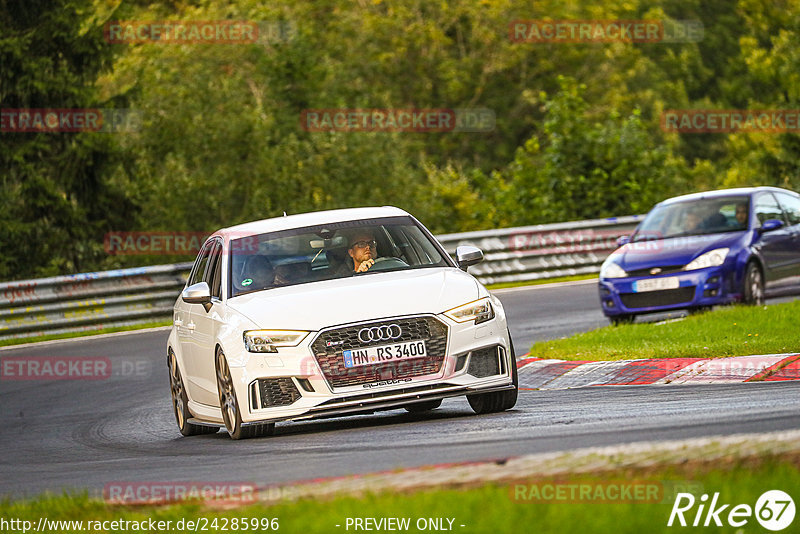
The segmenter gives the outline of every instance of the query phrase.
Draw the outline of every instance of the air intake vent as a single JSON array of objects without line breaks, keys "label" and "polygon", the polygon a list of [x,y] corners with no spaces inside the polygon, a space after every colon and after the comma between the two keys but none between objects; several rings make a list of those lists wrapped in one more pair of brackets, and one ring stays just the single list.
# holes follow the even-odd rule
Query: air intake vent
[{"label": "air intake vent", "polygon": [[500,361],[501,355],[500,346],[493,346],[473,351],[470,354],[468,369],[468,374],[477,378],[481,378],[500,374],[504,371]]},{"label": "air intake vent", "polygon": [[678,304],[689,303],[694,299],[696,287],[694,286],[676,288],[675,289],[652,291],[640,293],[626,293],[620,294],[620,298],[623,304],[626,308],[633,309],[657,306],[678,305]]},{"label": "air intake vent", "polygon": [[256,406],[260,404],[260,408],[265,408],[285,406],[291,405],[299,399],[301,395],[291,378],[287,377],[281,377],[283,378],[259,379],[251,385],[251,395],[257,395],[260,402],[256,402],[254,397],[253,405]]}]

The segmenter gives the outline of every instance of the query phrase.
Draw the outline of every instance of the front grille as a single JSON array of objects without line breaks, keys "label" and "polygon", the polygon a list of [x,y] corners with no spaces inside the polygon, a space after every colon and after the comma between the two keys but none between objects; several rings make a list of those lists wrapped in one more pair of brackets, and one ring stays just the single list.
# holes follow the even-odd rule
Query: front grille
[{"label": "front grille", "polygon": [[[316,360],[325,378],[332,387],[345,387],[392,379],[407,378],[432,374],[440,372],[446,354],[447,336],[447,326],[433,317],[411,317],[394,319],[348,326],[321,332],[311,346]],[[417,340],[425,340],[427,357],[393,362],[384,362],[358,367],[346,368],[342,354],[344,350],[386,345],[388,341],[363,342],[359,340],[358,333],[362,328],[398,325],[402,330],[401,336],[390,341],[396,343]]]},{"label": "front grille", "polygon": [[627,276],[632,277],[653,276],[651,269],[658,268],[662,270],[656,275],[665,275],[674,274],[679,272],[683,272],[685,266],[679,265],[671,265],[669,266],[652,266],[647,268],[629,271],[627,271]]},{"label": "front grille", "polygon": [[620,294],[620,298],[624,306],[631,309],[658,306],[676,305],[691,302],[695,295],[696,286],[689,286],[666,290],[653,291],[638,293],[628,293]]},{"label": "front grille", "polygon": [[473,351],[471,354],[467,373],[477,378],[481,378],[501,374],[500,357],[500,351],[498,346],[494,346]]},{"label": "front grille", "polygon": [[291,405],[301,397],[300,393],[291,378],[287,377],[282,378],[260,379],[254,382],[251,388],[251,395],[258,395],[259,402],[254,398],[253,405],[262,408],[285,406]]}]

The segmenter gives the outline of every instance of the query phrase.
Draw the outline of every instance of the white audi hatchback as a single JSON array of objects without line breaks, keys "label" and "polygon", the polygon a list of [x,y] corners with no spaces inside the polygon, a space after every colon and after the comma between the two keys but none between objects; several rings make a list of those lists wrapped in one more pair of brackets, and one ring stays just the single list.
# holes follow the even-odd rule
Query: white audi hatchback
[{"label": "white audi hatchback", "polygon": [[518,372],[502,303],[465,270],[484,258],[480,249],[467,246],[457,248],[455,262],[424,226],[403,210],[391,207],[347,209],[294,215],[248,223],[216,232],[204,243],[174,309],[174,324],[168,340],[167,355],[174,412],[182,435],[212,433],[224,426],[233,439],[269,435],[277,422],[364,413],[399,408],[417,412],[436,409],[444,398],[464,395],[477,414],[506,410],[516,405]]}]

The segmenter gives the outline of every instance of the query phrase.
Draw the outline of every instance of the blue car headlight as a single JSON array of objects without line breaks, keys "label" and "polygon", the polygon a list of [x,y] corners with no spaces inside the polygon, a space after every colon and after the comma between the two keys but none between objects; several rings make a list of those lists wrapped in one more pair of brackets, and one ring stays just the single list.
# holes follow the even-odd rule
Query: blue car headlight
[{"label": "blue car headlight", "polygon": [[684,267],[685,271],[695,270],[700,269],[722,265],[730,249],[728,248],[719,248],[707,252],[699,256]]},{"label": "blue car headlight", "polygon": [[616,263],[612,261],[605,261],[601,267],[600,274],[600,278],[620,278],[627,277],[629,274]]}]

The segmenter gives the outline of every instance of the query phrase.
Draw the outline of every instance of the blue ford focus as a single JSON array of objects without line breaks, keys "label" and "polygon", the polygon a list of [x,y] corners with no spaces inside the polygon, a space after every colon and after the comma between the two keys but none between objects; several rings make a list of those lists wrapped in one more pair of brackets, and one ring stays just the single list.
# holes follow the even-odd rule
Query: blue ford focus
[{"label": "blue ford focus", "polygon": [[767,290],[800,284],[800,194],[775,187],[755,187],[698,193],[672,198],[657,204],[629,237],[619,238],[620,247],[606,259],[601,268],[599,283],[600,300],[603,312],[614,323],[632,321],[636,315],[680,309],[701,310],[716,305],[737,302],[762,304]]}]

